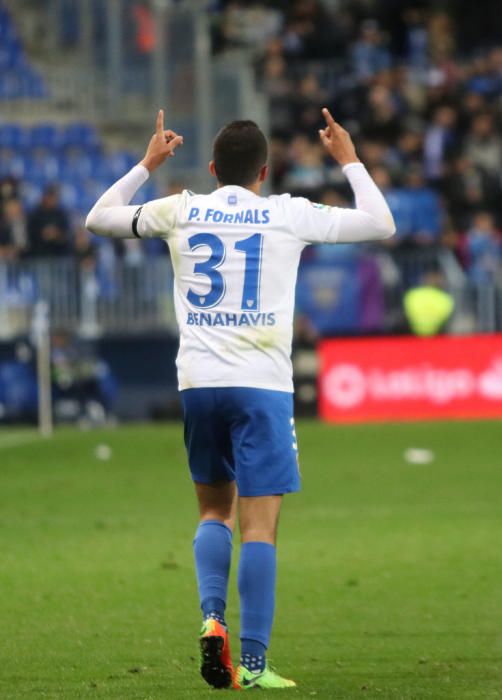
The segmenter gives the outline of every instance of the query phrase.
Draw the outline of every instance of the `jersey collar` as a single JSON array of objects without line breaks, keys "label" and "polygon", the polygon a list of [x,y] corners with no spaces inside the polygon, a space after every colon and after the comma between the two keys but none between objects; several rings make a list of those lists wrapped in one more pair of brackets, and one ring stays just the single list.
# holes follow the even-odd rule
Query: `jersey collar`
[{"label": "jersey collar", "polygon": [[220,196],[227,201],[233,193],[237,197],[237,201],[241,201],[245,199],[249,199],[260,198],[259,196],[250,190],[244,187],[235,185],[227,185],[217,189],[212,192],[212,195]]}]

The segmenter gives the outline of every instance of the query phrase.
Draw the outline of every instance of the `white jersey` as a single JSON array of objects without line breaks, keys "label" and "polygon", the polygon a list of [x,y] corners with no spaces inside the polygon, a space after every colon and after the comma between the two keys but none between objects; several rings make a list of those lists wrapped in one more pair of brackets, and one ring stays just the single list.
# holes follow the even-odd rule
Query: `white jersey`
[{"label": "white jersey", "polygon": [[180,346],[177,360],[179,388],[244,386],[291,392],[293,388],[292,379],[291,350],[296,279],[301,252],[307,243],[336,242],[338,232],[340,210],[311,204],[308,200],[287,195],[261,197],[242,187],[225,186],[208,195],[195,195],[187,191],[171,197],[146,203],[137,219],[137,232],[141,237],[164,232],[170,249],[175,274],[174,293],[176,316],[180,331]]},{"label": "white jersey", "polygon": [[140,208],[128,204],[149,174],[145,167],[138,165],[106,191],[89,213],[86,223],[88,229],[100,235],[122,238],[161,237],[169,244],[175,274],[174,289],[175,308],[180,331],[180,347],[177,360],[179,388],[243,386],[292,392],[291,349],[296,278],[301,252],[307,243],[351,242],[389,238],[395,231],[394,222],[384,198],[362,164],[353,162],[343,168],[355,194],[356,209],[327,207],[287,195],[260,197],[248,189],[237,186],[223,186],[207,196],[188,192],[149,202]]}]

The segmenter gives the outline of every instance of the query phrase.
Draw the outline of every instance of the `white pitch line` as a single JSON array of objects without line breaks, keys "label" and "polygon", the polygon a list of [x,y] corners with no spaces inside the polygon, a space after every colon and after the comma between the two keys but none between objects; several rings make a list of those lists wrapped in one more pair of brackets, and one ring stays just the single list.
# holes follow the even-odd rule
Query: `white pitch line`
[{"label": "white pitch line", "polygon": [[0,449],[4,449],[21,446],[21,445],[36,441],[40,439],[40,435],[32,433],[24,434],[0,434]]}]

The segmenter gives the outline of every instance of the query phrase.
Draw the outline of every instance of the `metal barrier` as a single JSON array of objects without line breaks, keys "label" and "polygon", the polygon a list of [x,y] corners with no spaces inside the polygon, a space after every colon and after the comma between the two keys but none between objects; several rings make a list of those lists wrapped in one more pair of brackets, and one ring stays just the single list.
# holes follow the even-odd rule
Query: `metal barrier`
[{"label": "metal barrier", "polygon": [[28,333],[33,309],[38,300],[44,300],[48,305],[53,328],[71,331],[85,337],[93,338],[113,334],[137,334],[156,331],[176,331],[172,288],[173,278],[171,264],[166,256],[132,264],[122,261],[115,261],[111,264],[105,265],[98,262],[95,266],[82,265],[75,259],[43,259],[30,261],[0,262],[0,339],[11,339]]},{"label": "metal barrier", "polygon": [[451,250],[438,247],[419,250],[396,250],[390,253],[380,250],[380,267],[386,291],[386,330],[392,330],[399,326],[403,295],[409,288],[424,284],[441,285],[450,292],[455,302],[454,312],[448,326],[449,333],[460,334],[479,332],[492,332],[502,330],[502,265],[498,274],[491,283],[477,284],[471,281]]},{"label": "metal barrier", "polygon": [[[0,263],[0,339],[11,339],[28,333],[34,304],[41,299],[48,304],[53,328],[74,332],[85,337],[93,338],[116,334],[136,335],[156,331],[177,333],[173,299],[173,272],[168,256],[139,258],[133,262],[99,255],[96,264],[82,263],[75,259],[42,259]],[[502,331],[502,275],[493,284],[475,285],[468,280],[451,253],[442,250],[400,254],[397,259],[382,248],[373,250],[362,247],[356,254],[376,259],[379,272],[379,285],[384,291],[384,313],[376,330],[387,332],[398,330],[402,321],[402,297],[407,288],[426,281],[429,273],[439,273],[455,300],[455,311],[448,330],[455,334]]]}]

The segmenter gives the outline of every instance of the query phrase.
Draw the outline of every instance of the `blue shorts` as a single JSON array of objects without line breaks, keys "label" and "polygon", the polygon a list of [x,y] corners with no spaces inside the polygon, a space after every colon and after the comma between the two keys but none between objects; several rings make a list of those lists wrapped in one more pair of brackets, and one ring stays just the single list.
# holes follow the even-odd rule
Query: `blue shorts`
[{"label": "blue shorts", "polygon": [[236,480],[240,496],[278,495],[298,491],[300,487],[297,444],[293,414],[293,395],[287,392],[241,387],[222,388],[199,388],[183,390],[181,394],[184,413],[185,442],[192,479],[196,482],[206,484]]}]

